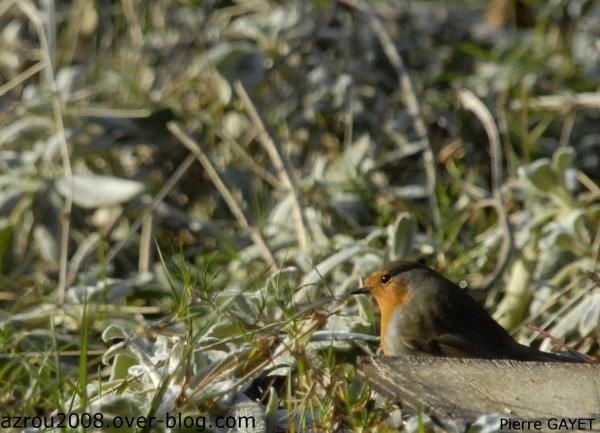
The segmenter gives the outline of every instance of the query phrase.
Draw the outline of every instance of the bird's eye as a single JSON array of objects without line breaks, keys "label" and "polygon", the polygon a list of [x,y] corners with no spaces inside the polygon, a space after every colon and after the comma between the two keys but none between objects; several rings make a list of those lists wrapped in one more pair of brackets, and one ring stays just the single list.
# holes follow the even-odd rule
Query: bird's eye
[{"label": "bird's eye", "polygon": [[381,283],[385,284],[386,283],[390,281],[391,277],[391,275],[389,274],[384,274],[380,279]]}]

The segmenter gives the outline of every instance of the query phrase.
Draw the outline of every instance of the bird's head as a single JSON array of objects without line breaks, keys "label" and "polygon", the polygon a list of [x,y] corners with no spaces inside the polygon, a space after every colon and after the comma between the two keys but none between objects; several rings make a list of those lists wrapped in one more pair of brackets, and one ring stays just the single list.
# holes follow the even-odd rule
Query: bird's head
[{"label": "bird's head", "polygon": [[418,263],[405,261],[397,261],[388,264],[372,273],[364,280],[364,286],[360,288],[353,290],[351,294],[371,294],[375,299],[378,304],[382,314],[382,318],[390,318],[396,307],[403,304],[409,300],[415,285],[413,281],[417,275],[423,272],[432,272],[429,268]]}]

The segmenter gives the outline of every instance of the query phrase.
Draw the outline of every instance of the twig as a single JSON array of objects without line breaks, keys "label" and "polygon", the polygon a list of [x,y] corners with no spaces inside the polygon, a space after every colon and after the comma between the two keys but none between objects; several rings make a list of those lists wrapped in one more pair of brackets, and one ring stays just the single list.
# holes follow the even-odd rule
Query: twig
[{"label": "twig", "polygon": [[569,110],[573,108],[600,108],[600,93],[596,92],[583,92],[585,93],[541,96],[539,97],[528,98],[524,104],[521,100],[514,100],[510,102],[510,109],[517,110],[522,108],[525,106],[530,109],[547,110]]},{"label": "twig", "polygon": [[207,175],[213,183],[225,201],[240,225],[253,241],[270,268],[274,272],[278,269],[273,255],[258,229],[250,224],[234,197],[224,183],[208,158],[197,143],[184,131],[178,123],[172,121],[167,124],[168,130],[196,157],[203,167]]},{"label": "twig", "polygon": [[[534,314],[518,325],[513,332],[513,336],[523,327],[529,327],[533,323],[540,317],[551,307],[555,305],[556,301],[562,298],[570,291],[574,288],[581,282],[581,278],[577,278],[566,286],[547,298]],[[535,335],[533,338],[529,339],[528,344],[535,339]]]},{"label": "twig", "polygon": [[586,271],[585,274],[592,282],[594,285],[594,287],[600,287],[600,276],[590,271]]},{"label": "twig", "polygon": [[260,142],[266,150],[274,166],[278,176],[284,187],[288,189],[292,199],[292,212],[295,223],[298,244],[301,250],[306,251],[308,244],[308,236],[298,193],[290,171],[286,166],[274,141],[268,133],[264,124],[256,109],[246,91],[240,81],[235,81],[234,87],[238,95],[242,100],[250,118],[258,132],[258,138]]},{"label": "twig", "polygon": [[106,258],[107,262],[111,262],[125,245],[127,244],[133,235],[142,225],[146,216],[153,212],[189,168],[196,158],[190,154],[186,158],[177,168],[171,176],[165,183],[151,202],[137,218],[130,227],[126,235],[116,244],[109,250]]},{"label": "twig", "polygon": [[459,99],[464,108],[473,112],[478,118],[483,125],[489,140],[491,161],[492,187],[492,192],[496,210],[504,238],[495,269],[482,285],[485,291],[495,284],[504,271],[507,265],[514,246],[514,241],[510,222],[504,206],[500,190],[502,185],[502,151],[500,142],[499,133],[494,120],[490,112],[480,99],[475,96],[471,91],[464,89],[459,92]]},{"label": "twig", "polygon": [[121,3],[124,16],[127,22],[127,26],[131,40],[135,47],[141,47],[143,43],[144,38],[142,29],[138,18],[136,12],[136,8],[132,0],[122,0]]},{"label": "twig", "polygon": [[101,117],[124,118],[129,118],[127,119],[136,118],[142,119],[152,116],[152,111],[146,108],[134,109],[118,109],[102,107],[77,107],[77,111],[72,114],[82,117]]},{"label": "twig", "polygon": [[[441,224],[441,217],[436,193],[437,183],[437,176],[434,153],[428,134],[427,128],[422,116],[418,100],[409,75],[405,67],[402,59],[384,25],[373,11],[361,5],[358,9],[366,13],[368,17],[370,26],[375,33],[381,45],[386,56],[396,72],[400,88],[404,97],[405,102],[415,130],[418,136],[417,139],[423,143],[423,161],[427,179],[427,188],[433,221],[436,228],[439,228]],[[356,7],[356,5],[352,2],[346,4]]]},{"label": "twig", "polygon": [[530,325],[529,328],[543,336],[544,338],[548,338],[553,346],[565,350],[570,354],[574,356],[578,359],[587,361],[588,362],[593,362],[595,359],[572,348],[566,344],[560,339],[553,336],[546,331],[540,328]]},{"label": "twig", "polygon": [[61,307],[64,303],[64,298],[67,280],[68,249],[72,204],[73,204],[72,177],[72,171],[70,161],[69,148],[66,137],[62,112],[62,108],[52,65],[52,54],[45,31],[43,22],[39,12],[33,4],[28,0],[16,3],[34,26],[38,35],[42,49],[41,48],[42,62],[45,67],[43,77],[51,94],[53,116],[56,126],[60,142],[61,156],[64,172],[68,185],[71,185],[66,196],[60,219],[61,227],[60,252],[59,263],[59,274],[57,288],[57,304]]},{"label": "twig", "polygon": [[248,154],[241,145],[226,132],[222,130],[216,132],[217,136],[237,154],[248,167],[253,172],[259,177],[276,189],[280,189],[281,185],[280,181],[267,170],[256,163]]},{"label": "twig", "polygon": [[13,5],[16,1],[17,0],[2,0],[0,3],[0,17],[2,17]]},{"label": "twig", "polygon": [[[600,257],[600,226],[598,226],[593,243],[593,266],[592,271],[596,272],[598,265]],[[597,284],[598,284],[596,280],[594,280]]]},{"label": "twig", "polygon": [[569,143],[575,122],[576,118],[576,110],[572,110],[572,111],[568,113],[564,122],[559,141],[559,147],[568,147]]},{"label": "twig", "polygon": [[143,219],[140,237],[139,253],[138,266],[138,270],[140,273],[144,273],[148,272],[150,268],[150,264],[152,256],[152,245],[153,223],[153,216],[150,212],[150,214],[146,215]]},{"label": "twig", "polygon": [[600,187],[596,184],[594,180],[590,179],[586,174],[579,170],[577,170],[576,175],[576,179],[589,190],[592,195],[594,200],[600,198]]},{"label": "twig", "polygon": [[376,336],[353,332],[341,331],[324,330],[320,331],[316,331],[309,337],[309,341],[313,342],[316,341],[352,341],[379,342],[380,338]]},{"label": "twig", "polygon": [[47,66],[44,61],[40,61],[19,74],[4,84],[0,86],[0,97],[6,93],[21,83],[45,68]]},{"label": "twig", "polygon": [[553,322],[563,315],[566,311],[570,309],[584,298],[595,286],[591,283],[589,287],[583,290],[571,299],[550,316],[547,320],[540,325],[540,329],[548,329]]}]

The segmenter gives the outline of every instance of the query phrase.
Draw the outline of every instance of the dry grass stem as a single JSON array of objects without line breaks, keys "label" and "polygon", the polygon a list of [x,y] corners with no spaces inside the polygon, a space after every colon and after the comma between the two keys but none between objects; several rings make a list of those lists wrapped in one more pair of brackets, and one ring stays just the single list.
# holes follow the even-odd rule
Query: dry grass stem
[{"label": "dry grass stem", "polygon": [[40,61],[17,75],[13,78],[4,84],[0,86],[0,96],[1,96],[36,74],[45,68],[46,66],[45,62]]},{"label": "dry grass stem", "polygon": [[510,102],[510,108],[514,110],[518,110],[524,107],[535,110],[556,110],[561,111],[566,110],[570,110],[574,108],[600,108],[600,92],[584,92],[584,93],[543,96],[537,97],[530,97],[526,99],[524,104],[522,100],[514,100]]},{"label": "dry grass stem", "polygon": [[274,166],[281,183],[282,183],[291,195],[293,205],[292,210],[295,223],[298,244],[301,250],[306,251],[308,247],[308,235],[297,189],[293,180],[291,171],[285,164],[277,146],[267,131],[263,121],[262,120],[241,82],[237,81],[234,85],[236,92],[242,100],[250,118],[258,132],[258,139],[267,152]]},{"label": "dry grass stem", "polygon": [[220,139],[234,151],[242,161],[253,173],[276,189],[282,189],[282,184],[278,179],[265,169],[256,163],[254,160],[237,141],[232,138],[224,131],[221,131],[216,133]]},{"label": "dry grass stem", "polygon": [[[399,85],[416,133],[418,137],[417,140],[422,141],[423,145],[423,161],[427,179],[427,187],[434,226],[440,228],[441,220],[440,210],[437,199],[437,173],[433,148],[430,140],[425,122],[422,116],[420,107],[416,93],[413,87],[412,82],[401,57],[383,23],[374,12],[370,12],[368,15],[369,22],[379,41],[387,58],[396,71]],[[364,10],[363,6],[360,10]]]},{"label": "dry grass stem", "polygon": [[116,244],[110,249],[107,255],[107,262],[111,262],[121,250],[129,241],[133,235],[142,225],[146,216],[153,212],[171,190],[179,181],[195,160],[194,155],[188,155],[185,160],[181,163],[149,204],[131,225],[126,235]]},{"label": "dry grass stem", "polygon": [[140,236],[139,253],[138,268],[138,272],[143,273],[149,272],[151,268],[152,248],[154,219],[152,214],[148,213],[142,220],[142,224]]},{"label": "dry grass stem", "polygon": [[496,283],[503,273],[509,261],[514,246],[514,242],[511,225],[504,205],[501,193],[501,188],[503,180],[502,165],[502,149],[498,129],[492,115],[489,110],[481,100],[475,96],[474,92],[464,89],[459,92],[459,99],[464,108],[473,112],[483,125],[489,140],[491,162],[492,184],[492,194],[494,199],[495,207],[497,213],[504,239],[495,268],[491,275],[484,281],[482,285],[484,289],[488,289]]},{"label": "dry grass stem", "polygon": [[248,220],[232,194],[221,179],[213,165],[197,143],[188,135],[182,129],[176,122],[169,122],[167,126],[169,130],[199,161],[205,170],[207,175],[220,193],[243,230],[245,231],[255,244],[264,259],[273,273],[278,269],[273,255],[258,229],[254,226],[250,224]]},{"label": "dry grass stem", "polygon": [[46,85],[51,91],[52,108],[54,120],[60,142],[61,156],[65,178],[71,186],[61,213],[60,223],[61,227],[60,252],[59,263],[59,274],[57,286],[57,303],[62,306],[64,302],[64,297],[67,281],[68,253],[71,212],[73,203],[72,180],[72,172],[70,160],[70,152],[66,137],[62,112],[62,104],[59,97],[53,67],[51,48],[46,37],[43,18],[37,8],[28,0],[17,3],[20,8],[31,22],[36,30],[41,46],[42,63],[46,66],[44,76]]}]

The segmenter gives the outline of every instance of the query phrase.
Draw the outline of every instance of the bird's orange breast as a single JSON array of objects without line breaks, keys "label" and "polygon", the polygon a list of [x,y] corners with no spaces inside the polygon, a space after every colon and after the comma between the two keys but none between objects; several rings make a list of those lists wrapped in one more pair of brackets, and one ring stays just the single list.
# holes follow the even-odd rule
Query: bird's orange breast
[{"label": "bird's orange breast", "polygon": [[381,315],[380,329],[381,343],[384,350],[384,353],[387,352],[385,345],[385,334],[396,309],[398,307],[407,301],[409,296],[409,291],[407,287],[392,283],[389,287],[385,287],[385,290],[374,293],[375,298],[379,306]]}]

